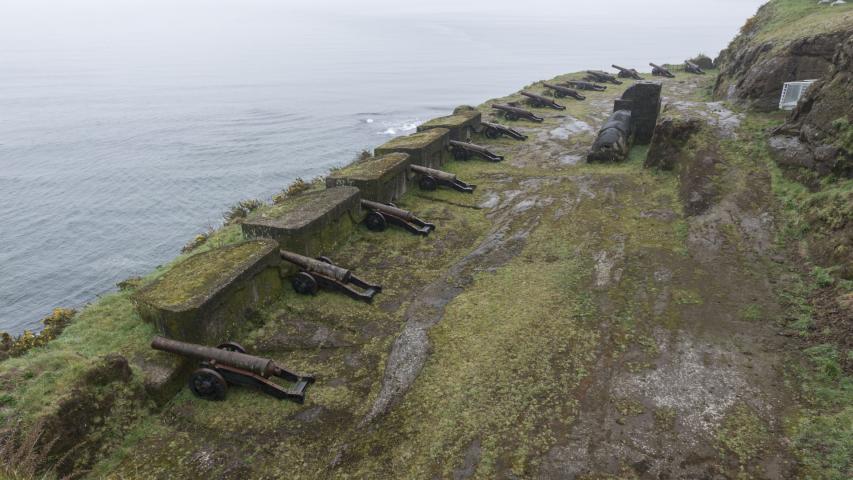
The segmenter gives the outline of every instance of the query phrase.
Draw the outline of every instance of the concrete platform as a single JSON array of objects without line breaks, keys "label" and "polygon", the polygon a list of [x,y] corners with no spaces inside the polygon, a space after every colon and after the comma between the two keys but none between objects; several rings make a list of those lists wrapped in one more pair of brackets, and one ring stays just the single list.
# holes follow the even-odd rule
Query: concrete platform
[{"label": "concrete platform", "polygon": [[204,252],[185,259],[156,280],[136,292],[133,297],[138,312],[144,320],[154,323],[160,334],[178,340],[208,344],[216,344],[237,336],[248,313],[265,305],[280,297],[283,291],[279,266],[281,262],[276,242],[264,239],[244,242]]},{"label": "concrete platform", "polygon": [[397,152],[406,153],[410,156],[411,163],[431,168],[440,168],[449,157],[448,147],[450,131],[445,128],[433,128],[425,131],[406,136],[398,137],[376,148],[374,152],[376,157],[378,157]]},{"label": "concrete platform", "polygon": [[350,186],[340,187],[305,193],[288,199],[282,203],[261,209],[242,223],[242,231],[247,238],[267,238],[275,240],[284,249],[312,257],[325,254],[347,238],[363,218],[360,202],[361,196],[358,188]]},{"label": "concrete platform", "polygon": [[353,164],[333,172],[326,177],[326,188],[333,188],[347,186],[357,187],[361,193],[361,198],[383,203],[391,202],[397,200],[407,191],[410,177],[408,170],[411,160],[409,155],[405,153],[393,153]]},{"label": "concrete platform", "polygon": [[481,116],[481,112],[474,110],[468,111],[461,111],[452,115],[433,119],[418,126],[417,131],[422,132],[437,128],[444,128],[449,130],[449,139],[454,140],[467,142],[471,140],[473,133],[480,130]]}]

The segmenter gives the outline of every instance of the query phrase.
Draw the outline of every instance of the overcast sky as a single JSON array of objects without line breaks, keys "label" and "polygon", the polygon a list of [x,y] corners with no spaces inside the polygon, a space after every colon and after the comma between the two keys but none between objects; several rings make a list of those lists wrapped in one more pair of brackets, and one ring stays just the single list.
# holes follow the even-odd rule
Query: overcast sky
[{"label": "overcast sky", "polygon": [[433,15],[450,14],[517,16],[537,16],[572,23],[609,20],[615,25],[629,25],[633,22],[676,23],[686,22],[698,25],[717,24],[734,25],[733,31],[752,15],[763,0],[535,0],[506,1],[502,0],[320,0],[304,1],[282,0],[1,0],[0,5],[0,49],[15,48],[10,42],[48,43],[58,39],[71,43],[97,35],[119,35],[128,28],[145,26],[146,30],[191,28],[198,23],[259,22],[284,22],[297,17],[322,22],[322,14],[334,17],[348,16],[395,17],[426,13]]}]

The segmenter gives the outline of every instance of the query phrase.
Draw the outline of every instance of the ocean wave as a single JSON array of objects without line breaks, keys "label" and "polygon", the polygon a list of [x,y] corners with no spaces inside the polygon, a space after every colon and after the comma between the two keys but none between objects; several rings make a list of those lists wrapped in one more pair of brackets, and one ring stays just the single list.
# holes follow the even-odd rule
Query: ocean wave
[{"label": "ocean wave", "polygon": [[380,135],[397,135],[405,133],[414,131],[422,122],[417,120],[405,122],[401,125],[394,125],[388,126],[388,124],[382,125],[388,127],[384,130],[377,133]]}]

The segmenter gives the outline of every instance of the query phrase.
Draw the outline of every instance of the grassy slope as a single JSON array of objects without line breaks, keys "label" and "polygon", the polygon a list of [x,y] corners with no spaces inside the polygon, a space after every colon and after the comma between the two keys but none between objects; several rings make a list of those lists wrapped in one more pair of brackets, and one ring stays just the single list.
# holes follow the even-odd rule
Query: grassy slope
[{"label": "grassy slope", "polygon": [[755,16],[749,19],[742,29],[742,33],[746,31],[752,43],[757,44],[769,41],[775,42],[778,46],[782,46],[787,42],[819,33],[828,33],[848,29],[853,22],[853,4],[849,4],[837,6],[819,5],[816,1],[808,0],[774,0],[763,6]]},{"label": "grassy slope", "polygon": [[[482,451],[480,476],[507,470],[524,475],[536,467],[530,463],[578,413],[566,396],[578,386],[603,343],[591,319],[612,316],[613,356],[628,348],[649,348],[648,326],[640,321],[648,307],[632,303],[630,292],[644,282],[641,269],[626,271],[626,288],[607,292],[621,308],[606,313],[589,295],[594,247],[609,247],[621,235],[628,235],[627,255],[647,254],[676,260],[685,253],[683,223],[666,224],[640,218],[640,211],[651,206],[679,211],[675,177],[641,169],[643,150],[636,150],[624,165],[571,167],[555,175],[551,169],[513,168],[476,162],[451,164],[450,169],[488,189],[503,189],[507,173],[516,189],[525,178],[595,176],[610,179],[617,190],[619,202],[591,198],[570,222],[560,221],[556,204],[529,213],[542,216],[522,252],[500,270],[474,273],[474,284],[450,304],[441,324],[430,333],[435,353],[412,391],[381,429],[366,435],[352,451],[355,476],[396,467],[413,475],[428,472],[450,475],[451,465],[435,466],[450,454],[461,457],[473,438],[480,438]],[[381,237],[361,231],[337,253],[343,258],[360,259],[360,271],[390,287],[387,296],[403,303],[374,308],[324,293],[321,301],[290,296],[264,313],[267,325],[242,340],[289,365],[345,382],[322,382],[311,389],[309,407],[320,407],[346,423],[360,417],[377,392],[382,365],[406,304],[405,291],[432,279],[483,238],[491,222],[483,211],[440,202],[472,204],[484,199],[439,191],[431,202],[411,193],[401,204],[443,224],[441,230],[428,241],[393,231]],[[167,416],[146,416],[127,437],[112,440],[122,445],[95,472],[156,473],[189,471],[199,466],[183,462],[201,448],[225,448],[217,439],[235,444],[237,431],[246,454],[257,455],[255,468],[271,473],[296,466],[309,477],[330,457],[330,438],[346,438],[351,433],[328,426],[312,433],[291,416],[302,409],[288,402],[274,402],[246,390],[234,389],[225,403],[199,402],[183,390],[166,409]],[[84,310],[60,339],[21,358],[0,363],[3,412],[33,418],[50,410],[96,356],[115,350],[129,356],[146,350],[152,330],[135,315],[126,292],[108,295]],[[831,346],[807,351],[813,363],[794,367],[788,380],[802,386],[804,407],[789,419],[789,430],[808,473],[814,478],[843,478],[851,443],[850,379],[833,366],[844,353]],[[300,335],[293,322],[314,319],[358,348],[290,350],[268,345],[269,338]],[[743,133],[754,141],[729,145],[731,158],[760,158],[774,171],[760,140],[765,126],[779,119],[752,115]],[[809,194],[774,173],[773,180],[794,232],[803,224],[799,206]],[[722,445],[748,453],[755,428],[739,423],[736,411]],[[790,301],[803,309],[798,320],[809,317],[806,297],[811,287],[808,278],[797,291],[786,292]],[[542,196],[583,196],[566,181],[545,187]],[[214,236],[208,245],[231,243],[239,238],[239,230],[230,226]],[[682,290],[673,309],[688,308],[697,301],[697,289]],[[587,104],[572,102],[568,113],[585,120],[591,113]],[[554,381],[519,387],[519,379],[542,375]],[[677,312],[671,312],[663,322],[676,322]],[[377,328],[382,334],[366,335]]]}]

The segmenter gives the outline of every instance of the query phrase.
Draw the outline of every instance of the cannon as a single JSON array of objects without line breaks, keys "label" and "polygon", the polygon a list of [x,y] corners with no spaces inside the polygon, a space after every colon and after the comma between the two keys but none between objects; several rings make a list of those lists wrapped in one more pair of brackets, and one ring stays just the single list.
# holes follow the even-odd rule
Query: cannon
[{"label": "cannon", "polygon": [[701,74],[703,75],[705,74],[704,70],[696,64],[686,59],[685,64],[685,71],[689,73],[697,74]]},{"label": "cannon", "polygon": [[409,211],[398,208],[392,204],[384,204],[362,199],[360,204],[369,211],[364,221],[368,229],[372,231],[384,231],[389,223],[393,224],[405,229],[414,234],[426,236],[436,228],[434,224],[425,222]]},{"label": "cannon", "polygon": [[652,63],[648,63],[652,68],[652,76],[660,76],[670,78],[675,78],[675,75],[666,68],[662,66]]},{"label": "cannon", "polygon": [[473,156],[478,156],[486,160],[494,162],[498,162],[503,161],[504,157],[493,153],[485,147],[471,143],[449,140],[450,147],[455,159],[462,161],[468,160]]},{"label": "cannon", "polygon": [[604,91],[608,88],[603,85],[599,85],[591,82],[578,80],[570,80],[563,83],[570,88],[575,88],[580,90],[595,91]]},{"label": "cannon", "polygon": [[558,104],[552,100],[546,97],[526,91],[522,91],[520,94],[528,98],[528,102],[535,107],[546,107],[551,108],[557,110],[564,110],[567,108],[565,106]]},{"label": "cannon", "polygon": [[617,110],[612,114],[599,131],[587,158],[589,162],[618,162],[626,159],[631,146],[633,133],[631,124],[632,114],[629,110]]},{"label": "cannon", "polygon": [[631,69],[625,68],[614,64],[611,66],[619,71],[618,76],[621,78],[629,78],[637,80],[645,80],[639,74],[639,72],[635,69]]},{"label": "cannon", "polygon": [[527,139],[527,136],[510,127],[500,124],[483,121],[480,123],[484,127],[482,132],[487,138],[496,139],[504,135],[506,135],[517,140],[523,141]]},{"label": "cannon", "polygon": [[601,71],[597,70],[587,70],[585,80],[594,82],[603,83],[610,83],[620,85],[624,82],[619,81],[616,77],[606,72]]},{"label": "cannon", "polygon": [[[291,400],[301,404],[304,400],[307,387],[315,381],[314,376],[294,373],[279,366],[272,360],[247,354],[245,349],[237,343],[229,342],[224,343],[215,348],[174,340],[159,336],[155,336],[150,344],[153,349],[202,360],[200,366],[190,376],[188,385],[193,394],[200,398],[211,400],[221,400],[225,398],[229,384],[250,387],[277,398]],[[281,378],[293,384],[290,388],[286,388],[272,381],[270,377]]]},{"label": "cannon", "polygon": [[362,280],[349,270],[336,265],[328,257],[319,257],[315,259],[284,250],[280,250],[280,254],[283,259],[299,267],[299,272],[292,278],[292,288],[298,293],[308,295],[315,295],[321,287],[338,291],[347,295],[354,299],[371,302],[374,296],[382,291],[382,287]]},{"label": "cannon", "polygon": [[544,119],[527,110],[509,105],[497,104],[492,104],[492,108],[503,112],[505,119],[512,121],[524,118],[536,122],[542,122]]},{"label": "cannon", "polygon": [[572,97],[578,100],[585,100],[586,97],[582,95],[575,90],[571,88],[563,86],[556,85],[548,83],[543,83],[543,86],[552,90],[555,97],[559,98],[568,97],[566,96]]},{"label": "cannon", "polygon": [[458,179],[455,174],[439,170],[429,168],[418,165],[411,165],[410,169],[420,175],[419,182],[419,187],[423,190],[431,191],[435,190],[440,184],[464,193],[472,193],[477,186],[466,183]]}]

